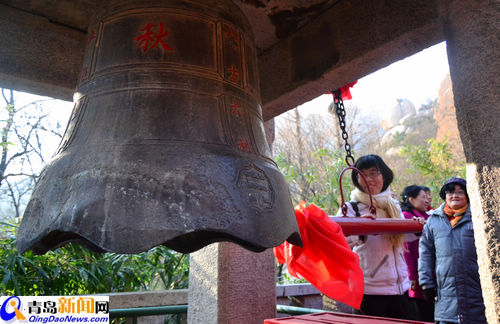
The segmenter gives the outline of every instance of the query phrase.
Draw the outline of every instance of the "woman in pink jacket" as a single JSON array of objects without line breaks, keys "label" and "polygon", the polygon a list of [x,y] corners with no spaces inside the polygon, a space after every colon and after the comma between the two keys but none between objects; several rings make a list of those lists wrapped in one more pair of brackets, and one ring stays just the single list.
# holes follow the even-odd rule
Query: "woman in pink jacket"
[{"label": "woman in pink jacket", "polygon": [[[422,289],[418,283],[418,268],[419,246],[419,239],[414,241],[405,243],[405,248],[404,257],[408,267],[408,273],[411,284],[411,288],[409,291],[409,297],[416,307],[417,313],[417,320],[431,322],[433,322],[434,309],[434,305],[424,300]],[[411,220],[414,217],[422,217],[426,220],[429,216],[426,212],[430,203],[424,187],[412,185],[405,188],[404,189],[401,195],[402,200],[400,204],[404,217]]]}]

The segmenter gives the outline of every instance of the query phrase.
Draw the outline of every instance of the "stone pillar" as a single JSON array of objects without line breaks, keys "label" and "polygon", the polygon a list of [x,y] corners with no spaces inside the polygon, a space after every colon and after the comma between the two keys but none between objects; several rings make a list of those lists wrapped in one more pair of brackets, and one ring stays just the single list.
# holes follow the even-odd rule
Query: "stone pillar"
[{"label": "stone pillar", "polygon": [[468,192],[470,197],[481,282],[486,308],[487,323],[499,323],[500,315],[500,204],[500,113],[500,87],[499,80],[500,62],[499,58],[500,48],[500,3],[496,0],[451,0],[442,3],[443,24],[446,40],[458,125],[467,163]]},{"label": "stone pillar", "polygon": [[274,256],[271,248],[261,253],[254,253],[244,249],[234,243],[225,242],[212,244],[190,255],[190,267],[188,305],[188,323],[193,324],[203,323],[208,324],[244,323],[249,324],[262,324],[265,318],[276,318],[276,293]]}]

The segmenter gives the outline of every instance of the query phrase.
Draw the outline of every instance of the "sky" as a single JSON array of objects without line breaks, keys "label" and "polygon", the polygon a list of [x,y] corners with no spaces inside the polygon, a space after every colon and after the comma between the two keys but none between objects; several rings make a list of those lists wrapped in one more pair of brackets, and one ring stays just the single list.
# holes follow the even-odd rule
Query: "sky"
[{"label": "sky", "polygon": [[[439,86],[449,71],[446,49],[446,44],[443,42],[390,65],[376,72],[362,78],[351,90],[353,99],[344,102],[344,106],[355,105],[365,113],[374,112],[382,116],[384,107],[393,107],[399,98],[410,100],[416,108],[438,97]],[[327,113],[327,107],[332,101],[332,95],[323,95],[298,107],[302,113]]]}]

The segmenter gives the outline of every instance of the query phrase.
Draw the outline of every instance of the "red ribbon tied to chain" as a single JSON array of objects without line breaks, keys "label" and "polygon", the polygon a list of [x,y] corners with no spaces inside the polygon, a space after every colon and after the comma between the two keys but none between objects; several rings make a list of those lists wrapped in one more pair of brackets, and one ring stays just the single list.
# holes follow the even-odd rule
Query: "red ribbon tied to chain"
[{"label": "red ribbon tied to chain", "polygon": [[340,88],[341,92],[342,99],[345,100],[351,100],[352,98],[351,91],[350,93],[350,88],[351,88],[359,81],[354,81],[354,82],[347,84]]},{"label": "red ribbon tied to chain", "polygon": [[303,247],[294,246],[286,241],[279,246],[274,248],[274,252],[279,264],[286,263],[288,271],[292,276],[305,279],[327,296],[338,301],[359,309],[364,291],[364,280],[362,271],[359,264],[359,258],[357,254],[351,251],[340,226],[330,219],[325,212],[313,204],[305,208],[305,202],[302,202],[294,209],[303,243]]}]

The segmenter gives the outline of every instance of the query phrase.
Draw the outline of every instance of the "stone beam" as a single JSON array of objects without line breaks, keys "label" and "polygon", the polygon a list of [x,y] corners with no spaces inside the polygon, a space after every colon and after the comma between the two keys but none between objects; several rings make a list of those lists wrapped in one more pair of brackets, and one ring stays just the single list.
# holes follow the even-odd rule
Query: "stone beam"
[{"label": "stone beam", "polygon": [[353,81],[444,40],[438,10],[434,0],[376,0],[370,1],[352,0],[338,2],[316,19],[294,34],[260,55],[259,60],[260,80],[264,119],[265,121],[316,97]]},{"label": "stone beam", "polygon": [[0,69],[0,87],[8,88],[52,97],[60,99],[72,101],[73,96],[82,62],[86,38],[86,33],[72,28],[53,23],[43,17],[30,14],[4,5],[0,5]]}]

